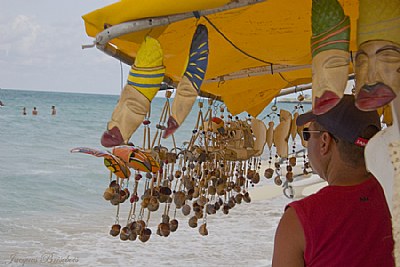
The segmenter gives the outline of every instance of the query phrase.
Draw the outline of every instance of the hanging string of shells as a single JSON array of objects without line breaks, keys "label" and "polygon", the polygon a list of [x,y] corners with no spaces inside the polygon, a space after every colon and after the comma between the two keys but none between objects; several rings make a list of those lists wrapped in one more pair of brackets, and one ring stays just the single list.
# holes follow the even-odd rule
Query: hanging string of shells
[{"label": "hanging string of shells", "polygon": [[[274,182],[277,186],[282,186],[284,194],[289,198],[293,198],[294,196],[293,192],[286,193],[291,187],[290,185],[296,177],[307,177],[312,170],[311,169],[306,154],[307,142],[303,139],[302,132],[304,126],[296,126],[296,120],[300,113],[304,113],[303,104],[304,96],[301,92],[297,97],[298,103],[294,107],[292,112],[281,108],[278,115],[278,108],[276,104],[276,100],[271,108],[271,112],[263,118],[268,120],[268,126],[266,134],[266,143],[269,151],[268,166],[264,172],[264,177],[268,179],[273,178]],[[296,143],[299,138],[303,149],[297,150],[297,145]],[[274,128],[275,124],[274,120],[276,116],[279,118],[279,124]],[[301,171],[299,171],[300,165],[301,163]]]},{"label": "hanging string of shells", "polygon": [[[295,150],[295,137],[299,133],[303,146],[307,146],[301,135],[301,128],[296,127],[294,121],[298,115],[297,109],[293,114],[281,109],[279,115],[274,104],[272,116],[279,116],[279,123],[275,129],[272,118],[268,123],[268,129],[263,121],[249,116],[244,119],[229,114],[223,106],[212,100],[198,102],[199,111],[189,141],[178,147],[174,135],[171,135],[173,147],[169,149],[163,145],[162,133],[166,128],[166,121],[171,113],[170,100],[171,92],[167,90],[165,103],[156,126],[156,131],[152,137],[151,132],[150,112],[143,122],[143,143],[142,147],[129,145],[114,147],[110,153],[88,148],[75,148],[70,151],[85,153],[104,158],[104,163],[110,171],[109,183],[103,194],[104,199],[117,208],[115,220],[110,230],[110,235],[117,236],[124,241],[128,240],[133,241],[138,239],[144,243],[149,240],[154,230],[157,235],[166,237],[175,232],[181,223],[186,223],[192,228],[197,228],[200,235],[208,236],[207,218],[217,213],[227,214],[238,205],[251,202],[250,191],[251,187],[260,182],[261,160],[266,143],[269,157],[264,175],[268,179],[274,177],[275,185],[282,186],[283,180],[286,186],[294,180],[293,169],[299,156]],[[308,171],[305,152],[303,153],[304,158],[303,171],[305,175]],[[121,218],[122,210],[127,208],[128,212],[124,222]],[[152,221],[159,223],[151,231]],[[292,143],[292,150],[289,154],[289,143]],[[283,167],[286,166],[286,175],[282,178],[284,174]],[[177,216],[180,212],[183,216]]]}]

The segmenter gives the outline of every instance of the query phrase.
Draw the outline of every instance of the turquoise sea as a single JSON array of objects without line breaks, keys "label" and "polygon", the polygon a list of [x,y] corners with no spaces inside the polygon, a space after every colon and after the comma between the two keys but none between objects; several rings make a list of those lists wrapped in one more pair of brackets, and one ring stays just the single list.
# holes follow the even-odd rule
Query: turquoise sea
[{"label": "turquoise sea", "polygon": [[[48,92],[0,89],[0,100],[6,105],[0,108],[0,160],[1,164],[0,177],[0,266],[158,266],[270,266],[273,246],[273,239],[276,227],[285,205],[290,201],[283,196],[268,200],[242,205],[234,209],[227,215],[220,213],[208,219],[209,236],[205,237],[199,235],[197,229],[191,229],[183,222],[175,233],[166,238],[153,234],[147,243],[122,241],[109,235],[110,226],[114,223],[116,210],[114,206],[104,200],[102,195],[109,182],[109,174],[103,163],[102,159],[82,154],[71,154],[70,149],[81,146],[103,149],[100,144],[100,137],[105,128],[118,99],[117,95],[104,95]],[[197,106],[176,134],[177,145],[190,138],[197,116]],[[154,98],[152,105],[152,127],[158,122],[160,113],[165,102],[165,98]],[[142,144],[143,128],[139,128],[131,140],[134,144]],[[272,110],[268,106],[259,117],[264,118]],[[291,112],[295,104],[281,104]],[[54,104],[57,110],[57,115],[51,116],[51,108]],[[164,141],[163,146],[172,147],[171,139]],[[30,115],[34,106],[39,111],[37,116]],[[22,107],[26,107],[27,115],[22,115]],[[153,221],[153,226],[157,225],[160,221]]]}]

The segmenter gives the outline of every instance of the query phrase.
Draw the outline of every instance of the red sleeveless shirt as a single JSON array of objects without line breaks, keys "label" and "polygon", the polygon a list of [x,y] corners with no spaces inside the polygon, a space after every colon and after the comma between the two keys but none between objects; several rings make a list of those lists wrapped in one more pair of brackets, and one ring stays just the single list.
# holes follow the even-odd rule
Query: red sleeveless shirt
[{"label": "red sleeveless shirt", "polygon": [[305,266],[342,267],[358,266],[369,267],[380,267],[395,266],[392,252],[394,245],[390,212],[381,185],[374,177],[361,184],[353,186],[327,186],[316,193],[298,201],[293,202],[287,206],[294,208],[303,228],[305,237],[305,250],[304,254]]}]

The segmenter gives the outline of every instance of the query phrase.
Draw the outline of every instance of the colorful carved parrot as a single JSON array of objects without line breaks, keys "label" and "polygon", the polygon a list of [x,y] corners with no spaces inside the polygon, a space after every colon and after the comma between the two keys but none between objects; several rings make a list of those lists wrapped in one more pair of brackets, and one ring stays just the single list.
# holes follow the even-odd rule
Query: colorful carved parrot
[{"label": "colorful carved parrot", "polygon": [[74,153],[82,153],[104,158],[104,165],[119,178],[126,179],[130,177],[131,173],[126,163],[122,160],[116,156],[106,151],[102,151],[95,149],[84,147],[76,147],[78,148],[74,148],[69,152]]},{"label": "colorful carved parrot", "polygon": [[120,178],[129,178],[131,173],[129,168],[139,171],[155,173],[159,171],[160,165],[154,158],[150,153],[141,150],[133,146],[124,145],[114,147],[111,153],[107,151],[102,151],[95,149],[84,147],[79,147],[71,149],[71,153],[82,153],[92,155],[98,157],[103,157],[105,166]]}]

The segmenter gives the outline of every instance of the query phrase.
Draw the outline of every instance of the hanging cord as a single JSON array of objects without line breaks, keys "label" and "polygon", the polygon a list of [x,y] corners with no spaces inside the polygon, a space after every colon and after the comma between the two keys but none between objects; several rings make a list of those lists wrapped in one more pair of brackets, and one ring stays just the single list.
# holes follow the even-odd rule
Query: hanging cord
[{"label": "hanging cord", "polygon": [[[271,62],[266,61],[252,55],[251,55],[240,48],[230,40],[226,37],[226,35],[219,30],[216,26],[217,25],[213,24],[207,16],[203,16],[212,27],[229,43],[236,49],[242,53],[243,54],[249,57],[266,64],[270,65],[271,70],[271,74],[274,74],[273,65],[273,63]],[[281,78],[289,84],[293,86],[294,86],[294,84],[286,79],[281,73],[278,73]]]},{"label": "hanging cord", "polygon": [[296,86],[296,85],[289,81],[280,73],[278,73],[281,78],[285,81],[292,86]]},{"label": "hanging cord", "polygon": [[119,63],[120,61],[120,80],[121,92],[123,89],[123,69],[122,62],[120,59]]},{"label": "hanging cord", "polygon": [[207,21],[222,37],[236,49],[242,53],[243,54],[249,57],[266,64],[270,65],[271,69],[271,73],[273,74],[273,63],[271,62],[266,61],[249,54],[240,48],[225,36],[224,33],[223,33],[211,22],[207,16],[203,16]]},{"label": "hanging cord", "polygon": [[272,67],[273,63],[271,62],[266,61],[251,55],[246,52],[240,48],[236,45],[230,40],[208,19],[207,16],[204,16],[204,17],[207,21],[222,37],[236,49],[242,53],[243,54],[247,56],[263,63],[267,64],[271,66],[271,70],[273,73]]}]

